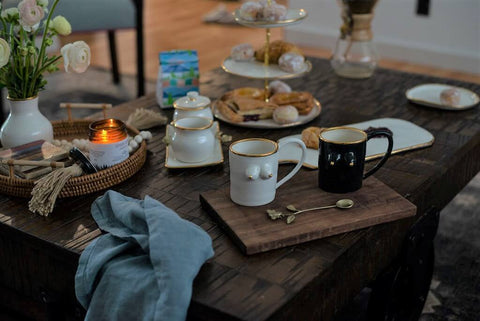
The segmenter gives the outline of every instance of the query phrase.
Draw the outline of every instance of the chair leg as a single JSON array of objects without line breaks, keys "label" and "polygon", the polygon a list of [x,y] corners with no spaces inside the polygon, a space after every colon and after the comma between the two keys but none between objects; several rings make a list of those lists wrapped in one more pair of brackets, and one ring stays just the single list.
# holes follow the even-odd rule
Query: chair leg
[{"label": "chair leg", "polygon": [[114,30],[108,30],[108,36],[110,53],[113,81],[117,85],[120,81],[118,66],[118,62],[116,52],[116,46],[115,35]]},{"label": "chair leg", "polygon": [[143,25],[143,0],[133,0],[134,4],[136,8],[136,27],[137,57],[137,96],[139,97],[145,95],[144,78],[144,48]]}]

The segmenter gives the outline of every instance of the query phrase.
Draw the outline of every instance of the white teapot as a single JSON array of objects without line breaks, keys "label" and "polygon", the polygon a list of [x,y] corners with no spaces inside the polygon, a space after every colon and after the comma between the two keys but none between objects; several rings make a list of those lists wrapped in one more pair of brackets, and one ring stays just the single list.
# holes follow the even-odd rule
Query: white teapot
[{"label": "white teapot", "polygon": [[207,97],[199,95],[199,93],[195,91],[191,91],[187,93],[187,96],[179,98],[174,102],[173,106],[175,110],[174,112],[173,119],[175,120],[186,117],[203,117],[213,119],[213,115],[210,107],[211,103],[210,99]]},{"label": "white teapot", "polygon": [[173,152],[176,159],[182,162],[189,163],[195,163],[203,161],[213,154],[215,145],[215,132],[212,130],[213,120],[203,117],[185,117],[172,121],[173,130],[170,139]]}]

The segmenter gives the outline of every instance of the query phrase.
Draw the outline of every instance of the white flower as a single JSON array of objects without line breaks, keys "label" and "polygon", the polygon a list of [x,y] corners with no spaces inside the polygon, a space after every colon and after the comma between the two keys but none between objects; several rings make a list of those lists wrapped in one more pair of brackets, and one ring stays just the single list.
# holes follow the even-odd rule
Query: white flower
[{"label": "white flower", "polygon": [[19,3],[18,8],[20,15],[20,24],[25,31],[29,32],[37,28],[40,22],[44,17],[44,11],[42,7],[37,4],[36,0],[24,0]]},{"label": "white flower", "polygon": [[46,7],[47,9],[48,3],[50,1],[46,0],[37,0],[37,4],[45,9]]},{"label": "white flower", "polygon": [[62,16],[56,16],[52,21],[51,28],[56,31],[59,35],[65,36],[69,35],[72,31],[71,25],[70,24],[67,19]]},{"label": "white flower", "polygon": [[63,55],[65,71],[70,73],[70,69],[77,73],[81,73],[86,70],[90,63],[90,49],[88,45],[83,41],[77,41],[71,44],[67,44],[61,48],[61,54]]},{"label": "white flower", "polygon": [[10,23],[14,21],[19,18],[19,12],[18,8],[14,7],[10,8],[8,8],[2,11],[1,16],[4,19],[8,22]]},{"label": "white flower", "polygon": [[8,43],[5,39],[1,38],[0,39],[0,68],[4,66],[8,63],[10,56],[10,47]]}]

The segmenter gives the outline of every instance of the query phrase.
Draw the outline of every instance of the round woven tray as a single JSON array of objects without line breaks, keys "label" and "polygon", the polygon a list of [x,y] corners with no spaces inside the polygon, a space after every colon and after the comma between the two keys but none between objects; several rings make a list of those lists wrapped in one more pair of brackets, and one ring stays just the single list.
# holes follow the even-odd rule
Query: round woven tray
[{"label": "round woven tray", "polygon": [[[146,159],[146,144],[143,140],[138,149],[126,160],[121,163],[95,173],[72,178],[66,183],[58,197],[61,198],[84,195],[105,189],[120,183],[135,174],[143,165]],[[60,139],[71,140],[75,138],[88,138],[88,127],[92,120],[75,120],[71,121],[65,120],[52,122],[55,139]],[[27,198],[31,197],[31,192],[34,186],[34,180],[23,179],[19,178],[0,175],[0,193]],[[130,135],[135,135],[139,133],[134,127],[126,126]]]}]

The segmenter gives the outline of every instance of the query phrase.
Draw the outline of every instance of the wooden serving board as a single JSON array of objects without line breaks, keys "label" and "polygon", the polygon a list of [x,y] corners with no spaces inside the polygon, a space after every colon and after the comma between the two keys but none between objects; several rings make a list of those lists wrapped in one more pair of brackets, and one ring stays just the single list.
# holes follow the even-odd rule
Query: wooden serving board
[{"label": "wooden serving board", "polygon": [[[201,193],[200,200],[203,208],[219,222],[245,254],[253,254],[309,241],[407,217],[415,215],[417,209],[414,205],[376,178],[372,177],[365,180],[361,189],[352,193],[340,194],[327,193],[317,187],[317,172],[300,170],[299,173],[277,190],[276,199],[271,203],[263,206],[251,207],[237,205],[230,200],[229,188]],[[285,219],[272,221],[266,213],[267,208],[287,213],[286,205],[292,204],[298,209],[304,209],[335,204],[336,201],[343,198],[352,199],[355,203],[353,207],[349,209],[332,208],[302,213],[298,215],[293,223],[286,224]]]}]

